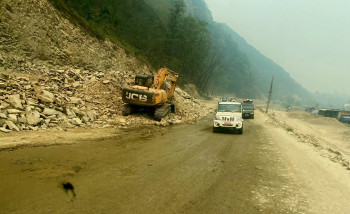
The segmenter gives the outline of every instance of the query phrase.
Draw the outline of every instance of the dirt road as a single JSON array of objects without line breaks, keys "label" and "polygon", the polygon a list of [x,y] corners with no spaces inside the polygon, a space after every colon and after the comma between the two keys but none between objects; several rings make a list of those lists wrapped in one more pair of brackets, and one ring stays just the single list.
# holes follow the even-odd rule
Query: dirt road
[{"label": "dirt road", "polygon": [[[135,130],[124,130],[115,137],[98,141],[87,141],[69,145],[29,148],[0,152],[0,213],[350,213],[350,205],[348,201],[350,194],[349,172],[338,164],[334,163],[314,152],[312,148],[299,142],[285,130],[267,125],[265,116],[258,111],[254,120],[245,120],[244,135],[234,135],[226,133],[213,134],[211,128],[211,116],[195,124],[178,126],[169,128],[147,128]],[[60,186],[62,182],[72,182],[77,197],[65,193]]]}]

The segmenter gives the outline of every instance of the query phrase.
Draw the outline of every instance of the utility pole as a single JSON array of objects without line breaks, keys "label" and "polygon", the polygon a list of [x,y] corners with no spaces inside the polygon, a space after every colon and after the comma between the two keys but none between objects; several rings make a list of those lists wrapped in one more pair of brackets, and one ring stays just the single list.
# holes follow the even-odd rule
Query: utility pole
[{"label": "utility pole", "polygon": [[272,79],[269,93],[268,98],[266,110],[266,113],[268,113],[268,110],[271,98],[273,85],[274,77],[273,75]]}]

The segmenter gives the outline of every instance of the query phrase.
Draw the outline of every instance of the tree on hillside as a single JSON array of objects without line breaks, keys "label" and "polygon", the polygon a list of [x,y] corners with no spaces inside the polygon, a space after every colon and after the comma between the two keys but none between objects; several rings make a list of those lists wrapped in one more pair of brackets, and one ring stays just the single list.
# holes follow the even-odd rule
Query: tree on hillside
[{"label": "tree on hillside", "polygon": [[178,60],[174,61],[171,65],[182,74],[181,80],[185,83],[194,83],[202,93],[206,91],[205,86],[209,80],[217,63],[212,59],[217,59],[215,52],[211,51],[212,45],[212,39],[207,28],[207,23],[192,16],[186,14],[186,8],[183,0],[176,0],[170,12],[168,26],[168,49],[167,53]]}]

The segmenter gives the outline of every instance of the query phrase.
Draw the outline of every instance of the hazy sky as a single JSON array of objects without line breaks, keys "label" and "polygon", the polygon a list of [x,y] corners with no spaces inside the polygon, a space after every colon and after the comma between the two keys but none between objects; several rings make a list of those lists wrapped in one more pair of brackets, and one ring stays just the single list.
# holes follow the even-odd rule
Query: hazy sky
[{"label": "hazy sky", "polygon": [[301,84],[311,92],[337,92],[350,94],[350,0],[205,0],[213,15],[215,21],[227,23],[230,27],[244,38],[249,43],[266,56],[270,58],[285,69],[295,80]]}]

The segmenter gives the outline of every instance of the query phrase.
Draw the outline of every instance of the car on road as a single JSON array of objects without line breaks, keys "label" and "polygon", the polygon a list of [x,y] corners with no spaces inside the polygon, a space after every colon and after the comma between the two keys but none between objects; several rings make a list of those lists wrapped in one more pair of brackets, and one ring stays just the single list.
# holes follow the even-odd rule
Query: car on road
[{"label": "car on road", "polygon": [[223,102],[227,102],[228,100],[229,99],[225,96],[223,96],[221,100]]},{"label": "car on road", "polygon": [[213,132],[215,133],[224,130],[228,130],[232,132],[236,132],[239,134],[243,134],[243,129],[242,108],[242,104],[238,102],[219,102],[213,123]]},{"label": "car on road", "polygon": [[244,99],[246,100],[243,100],[242,107],[243,110],[242,117],[243,118],[245,119],[246,118],[254,119],[254,112],[255,108],[252,100],[248,99]]}]

